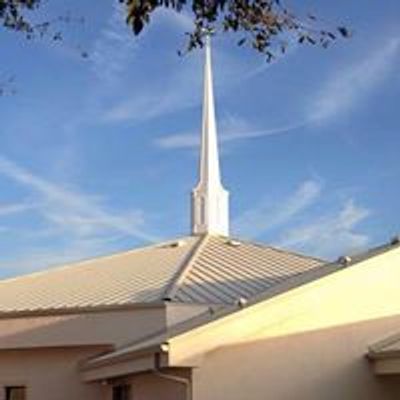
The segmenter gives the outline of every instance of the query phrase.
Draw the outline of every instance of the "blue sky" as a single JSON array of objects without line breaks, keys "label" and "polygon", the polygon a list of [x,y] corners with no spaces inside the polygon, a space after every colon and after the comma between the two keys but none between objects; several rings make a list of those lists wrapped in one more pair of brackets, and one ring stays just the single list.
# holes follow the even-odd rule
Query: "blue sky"
[{"label": "blue sky", "polygon": [[[62,263],[139,246],[189,233],[189,194],[197,179],[197,157],[201,118],[202,52],[197,52],[185,57],[177,56],[190,22],[187,17],[167,12],[156,13],[152,24],[138,40],[121,23],[121,12],[113,0],[100,2],[93,16],[92,1],[84,0],[73,5],[73,15],[87,18],[84,24],[72,23],[64,28],[64,42],[56,44],[46,40],[27,42],[13,34],[1,32],[3,55],[0,77],[15,76],[16,95],[0,96],[0,277],[11,276]],[[400,194],[399,132],[400,62],[400,3],[395,0],[382,2],[365,1],[362,8],[348,1],[290,1],[298,12],[312,11],[334,25],[344,23],[355,31],[351,40],[340,41],[328,50],[308,47],[293,47],[285,57],[270,65],[251,50],[236,48],[228,38],[218,37],[213,41],[215,86],[224,185],[231,192],[231,220],[233,235],[329,258],[362,250],[387,241],[400,230],[400,219],[397,200]],[[44,10],[47,16],[68,12],[63,2],[54,0]],[[88,59],[80,57],[81,48],[88,52]]]}]

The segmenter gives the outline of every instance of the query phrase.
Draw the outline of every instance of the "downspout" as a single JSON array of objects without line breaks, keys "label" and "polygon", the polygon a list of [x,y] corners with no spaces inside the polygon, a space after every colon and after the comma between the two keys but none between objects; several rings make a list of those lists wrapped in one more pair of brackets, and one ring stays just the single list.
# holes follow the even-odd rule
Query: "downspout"
[{"label": "downspout", "polygon": [[155,357],[155,369],[151,372],[155,375],[163,379],[178,383],[184,385],[186,394],[185,396],[185,400],[191,400],[192,398],[191,381],[189,378],[186,378],[179,376],[171,374],[168,374],[161,372],[160,365],[160,354],[156,352]]}]

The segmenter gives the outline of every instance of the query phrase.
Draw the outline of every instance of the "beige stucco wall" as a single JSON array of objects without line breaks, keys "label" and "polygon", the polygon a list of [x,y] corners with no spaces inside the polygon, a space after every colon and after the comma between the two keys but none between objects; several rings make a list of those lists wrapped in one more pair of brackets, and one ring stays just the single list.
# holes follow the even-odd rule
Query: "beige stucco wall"
[{"label": "beige stucco wall", "polygon": [[89,357],[102,353],[111,346],[118,346],[130,343],[151,333],[165,328],[166,319],[164,307],[101,312],[88,312],[80,314],[0,319],[0,400],[4,394],[4,386],[21,385],[26,385],[28,389],[28,400],[102,400],[106,395],[106,387],[98,383],[89,384],[83,383],[79,372],[78,363],[85,360]]},{"label": "beige stucco wall", "polygon": [[295,399],[322,400],[350,399],[355,400],[392,400],[400,398],[400,377],[376,377],[365,355],[369,345],[400,329],[400,250],[395,250],[300,288],[276,297],[241,312],[241,318],[229,317],[210,325],[207,330],[203,329],[187,334],[185,340],[177,339],[175,345],[176,359],[185,364],[185,354],[189,354],[190,347],[205,348],[208,343],[214,343],[216,349],[207,353],[202,360],[200,366],[193,371],[194,400],[220,399],[241,400],[291,400]]},{"label": "beige stucco wall", "polygon": [[[5,386],[26,385],[28,389],[28,400],[103,400],[110,396],[112,385],[105,385],[100,382],[88,384],[83,382],[82,377],[79,373],[79,363],[91,357],[104,352],[112,346],[119,347],[133,342],[148,335],[165,329],[168,320],[170,324],[192,316],[204,310],[197,307],[176,307],[171,306],[168,313],[166,307],[150,307],[134,309],[59,315],[55,316],[27,316],[19,318],[0,318],[0,400],[3,400]],[[185,388],[182,384],[168,381],[150,374],[134,376],[131,380],[133,387],[134,399],[150,399],[179,400],[185,398]],[[180,309],[183,315],[178,315]]]},{"label": "beige stucco wall", "polygon": [[67,349],[44,349],[9,351],[0,351],[0,400],[4,400],[4,386],[13,385],[27,385],[27,400],[101,400],[105,397],[103,385],[98,384],[85,384],[80,381],[77,365],[82,360],[101,351],[101,348],[92,348],[88,349],[80,348],[71,348]]},{"label": "beige stucco wall", "polygon": [[367,344],[386,333],[389,328],[400,327],[400,317],[389,320],[376,321],[283,337],[256,341],[251,343],[220,349],[207,355],[200,368],[194,369],[194,400],[218,399],[247,400],[291,400],[295,399],[320,400],[396,400],[400,398],[400,377],[382,378],[375,377],[371,367],[364,357]]},{"label": "beige stucco wall", "polygon": [[165,307],[149,308],[100,312],[87,312],[79,314],[14,318],[0,318],[0,349],[12,349],[32,347],[46,347],[80,345],[109,344],[118,346],[132,342],[156,331],[163,329],[166,324]]}]

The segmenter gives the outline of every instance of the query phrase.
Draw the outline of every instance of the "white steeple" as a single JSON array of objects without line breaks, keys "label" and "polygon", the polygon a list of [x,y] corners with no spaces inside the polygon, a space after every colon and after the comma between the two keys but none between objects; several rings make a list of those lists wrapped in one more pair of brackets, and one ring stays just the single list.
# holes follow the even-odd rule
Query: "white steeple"
[{"label": "white steeple", "polygon": [[229,194],[222,186],[220,174],[217,136],[213,89],[210,39],[207,35],[205,46],[204,87],[203,110],[201,147],[200,163],[199,182],[192,192],[192,234],[213,234],[229,236],[229,207],[228,200]]}]

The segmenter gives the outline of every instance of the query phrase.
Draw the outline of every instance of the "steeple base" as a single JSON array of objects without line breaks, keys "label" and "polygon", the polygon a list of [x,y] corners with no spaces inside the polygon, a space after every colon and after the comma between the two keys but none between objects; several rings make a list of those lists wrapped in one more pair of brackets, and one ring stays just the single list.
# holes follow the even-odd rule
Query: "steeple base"
[{"label": "steeple base", "polygon": [[213,193],[211,194],[206,191],[195,189],[192,192],[192,234],[196,235],[207,234],[211,234],[225,236],[229,236],[229,193],[221,187],[218,193]]}]

